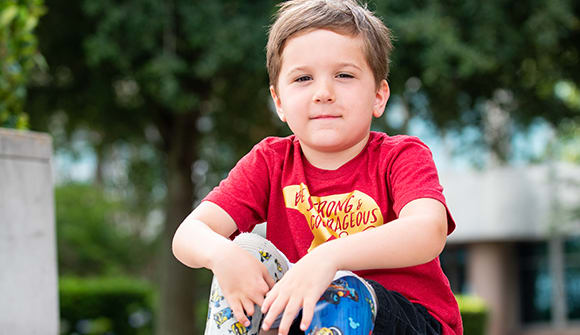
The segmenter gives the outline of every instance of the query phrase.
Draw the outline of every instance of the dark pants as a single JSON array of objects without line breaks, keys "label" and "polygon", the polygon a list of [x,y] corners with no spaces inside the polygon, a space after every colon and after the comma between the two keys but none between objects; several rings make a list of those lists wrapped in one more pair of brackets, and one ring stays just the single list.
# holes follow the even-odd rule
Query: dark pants
[{"label": "dark pants", "polygon": [[[378,307],[373,334],[378,335],[441,335],[441,324],[427,312],[426,308],[419,304],[412,303],[399,293],[385,289],[382,285],[369,279],[368,281],[375,291]],[[289,334],[294,335],[300,335],[305,333],[299,329],[301,315],[299,315],[294,322],[290,330]]]}]

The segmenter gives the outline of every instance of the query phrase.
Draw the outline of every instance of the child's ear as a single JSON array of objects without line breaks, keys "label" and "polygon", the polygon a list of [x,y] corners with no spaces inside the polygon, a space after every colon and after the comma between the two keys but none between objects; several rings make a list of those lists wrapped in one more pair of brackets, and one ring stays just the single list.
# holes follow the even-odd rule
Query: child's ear
[{"label": "child's ear", "polygon": [[388,100],[390,96],[390,89],[387,81],[383,79],[380,83],[376,93],[374,106],[373,107],[373,116],[378,118],[383,115]]},{"label": "child's ear", "polygon": [[282,122],[286,122],[286,118],[283,110],[282,109],[280,98],[277,95],[275,87],[272,84],[270,87],[270,93],[275,106],[277,115],[278,115]]}]

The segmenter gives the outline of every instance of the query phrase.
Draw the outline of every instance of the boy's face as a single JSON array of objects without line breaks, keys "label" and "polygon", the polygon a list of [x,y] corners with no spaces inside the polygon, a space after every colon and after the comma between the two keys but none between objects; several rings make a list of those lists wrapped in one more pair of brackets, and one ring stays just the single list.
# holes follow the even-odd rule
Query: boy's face
[{"label": "boy's face", "polygon": [[287,122],[290,128],[300,141],[303,151],[313,153],[339,153],[358,146],[362,149],[368,139],[372,117],[381,117],[389,96],[389,89],[386,81],[382,80],[378,86],[364,55],[362,38],[340,34],[326,29],[317,29],[297,34],[287,40],[282,55],[282,63],[276,89],[270,88],[277,112],[282,121]]}]

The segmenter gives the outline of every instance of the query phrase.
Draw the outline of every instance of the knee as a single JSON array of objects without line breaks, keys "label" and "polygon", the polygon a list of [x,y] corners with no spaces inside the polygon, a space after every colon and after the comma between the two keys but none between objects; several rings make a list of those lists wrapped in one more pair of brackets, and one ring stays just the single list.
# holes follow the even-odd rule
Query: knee
[{"label": "knee", "polygon": [[321,334],[330,335],[339,334],[343,335],[350,334],[367,334],[373,329],[375,313],[376,308],[374,295],[370,286],[366,285],[363,280],[355,276],[346,276],[333,281],[326,291],[322,295],[316,306],[312,322],[306,334]]}]

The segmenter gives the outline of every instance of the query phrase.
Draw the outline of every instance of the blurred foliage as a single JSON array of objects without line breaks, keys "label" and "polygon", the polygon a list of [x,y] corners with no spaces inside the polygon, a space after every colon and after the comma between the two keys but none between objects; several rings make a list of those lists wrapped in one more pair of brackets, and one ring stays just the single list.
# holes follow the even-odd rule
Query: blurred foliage
[{"label": "blurred foliage", "polygon": [[555,143],[553,143],[550,149],[552,150],[551,156],[560,160],[577,164],[580,164],[580,122],[571,122],[560,125]]},{"label": "blurred foliage", "polygon": [[464,334],[477,335],[482,335],[486,334],[486,325],[489,311],[484,302],[481,298],[475,296],[465,295],[458,295],[456,297],[459,307],[463,323]]},{"label": "blurred foliage", "polygon": [[122,224],[125,208],[120,200],[113,200],[104,193],[102,189],[88,184],[76,183],[68,183],[57,187],[55,191],[59,273],[63,275],[99,275],[142,274],[151,258],[150,242],[128,230],[127,226]]},{"label": "blurred foliage", "polygon": [[[487,157],[474,156],[473,151],[490,152],[496,163],[507,163],[514,155],[509,144],[514,134],[526,132],[539,121],[544,120],[557,128],[561,123],[578,117],[580,111],[556,93],[561,83],[570,83],[576,86],[580,83],[580,2],[571,0],[540,1],[532,0],[514,2],[502,0],[485,1],[471,0],[428,0],[424,1],[373,1],[371,6],[381,15],[396,37],[390,81],[392,92],[390,107],[402,106],[407,119],[418,118],[429,123],[443,136],[448,135],[462,139],[449,148],[452,153],[471,157],[472,163],[481,167],[489,164]],[[407,133],[406,122],[401,126],[377,122],[389,133]]]},{"label": "blurred foliage", "polygon": [[264,60],[265,30],[275,1],[215,1],[207,2],[142,0],[138,1],[81,1],[73,3],[62,0],[47,0],[49,12],[39,25],[40,45],[49,65],[49,70],[39,74],[31,86],[32,99],[26,110],[31,114],[31,124],[34,129],[46,129],[54,112],[66,112],[66,128],[71,132],[83,126],[97,131],[100,136],[94,139],[96,145],[107,145],[120,140],[133,142],[140,140],[153,144],[164,153],[173,145],[170,138],[175,134],[176,122],[187,120],[192,137],[200,132],[219,131],[218,141],[234,147],[238,156],[246,152],[249,146],[271,132],[273,117],[267,106],[268,92]]},{"label": "blurred foliage", "polygon": [[[71,4],[62,0],[48,0],[49,13],[40,24],[41,47],[50,65],[49,70],[38,76],[32,88],[34,104],[29,109],[33,129],[45,129],[54,111],[66,112],[66,127],[71,131],[82,125],[96,130],[95,146],[102,147],[118,140],[134,142],[138,140],[154,145],[163,153],[173,146],[171,134],[176,134],[174,122],[189,122],[193,146],[202,149],[193,160],[203,159],[209,173],[198,181],[210,186],[215,185],[239,157],[264,136],[288,133],[268,109],[268,97],[264,58],[265,33],[275,1],[246,2],[231,0],[204,2],[144,0],[138,1],[87,1]],[[390,77],[392,102],[399,101],[407,109],[408,117],[420,117],[445,132],[472,126],[483,132],[487,102],[492,101],[506,111],[519,129],[524,129],[540,117],[555,125],[578,116],[578,109],[555,93],[563,83],[579,83],[579,3],[570,0],[509,2],[500,0],[482,2],[477,0],[457,1],[430,0],[426,1],[371,1],[369,6],[391,27],[396,38]],[[378,128],[394,134],[407,131],[405,127],[377,121]],[[469,151],[469,145],[486,145],[484,137],[477,137],[476,142],[463,145]],[[192,119],[178,121],[175,114],[191,115]],[[205,194],[207,187],[197,193]]]},{"label": "blurred foliage", "polygon": [[39,18],[44,14],[43,0],[0,0],[0,127],[6,127],[22,129],[28,127],[28,117],[23,111],[23,107],[26,97],[26,86],[32,71],[37,66],[43,66],[43,60],[37,49],[37,39],[34,31],[38,23]]},{"label": "blurred foliage", "polygon": [[555,87],[555,93],[568,107],[577,111],[580,111],[580,89],[576,83],[569,81],[564,80],[558,82]]},{"label": "blurred foliage", "polygon": [[128,154],[126,173],[126,177],[123,182],[115,185],[117,189],[123,189],[121,196],[125,202],[125,208],[134,217],[143,223],[152,210],[160,208],[165,194],[161,181],[165,179],[163,166],[151,148],[146,146],[132,148]]},{"label": "blurred foliage", "polygon": [[[54,111],[66,112],[66,127],[71,131],[83,126],[96,130],[95,145],[101,147],[120,139],[133,142],[139,140],[156,145],[162,154],[177,144],[171,143],[176,122],[189,123],[193,146],[201,148],[194,160],[202,158],[209,167],[209,174],[203,178],[203,184],[214,185],[242,154],[266,135],[287,134],[288,130],[277,122],[268,107],[268,96],[264,57],[265,33],[275,1],[243,1],[229,0],[206,2],[141,0],[137,1],[82,1],[71,4],[63,0],[48,0],[49,13],[40,24],[41,47],[51,67],[32,84],[33,104],[29,109],[33,129],[45,129]],[[456,1],[429,0],[425,1],[371,1],[369,5],[391,27],[396,38],[390,78],[393,100],[401,102],[411,117],[418,116],[445,132],[472,126],[481,130],[485,127],[486,106],[492,101],[507,112],[518,128],[525,128],[540,117],[555,125],[578,116],[578,108],[555,93],[563,83],[579,83],[580,3],[571,0],[510,2],[503,0],[481,2],[476,0]],[[379,121],[379,128],[391,133],[405,132],[406,128]]]},{"label": "blurred foliage", "polygon": [[[190,332],[192,311],[180,311],[177,306],[193,306],[192,279],[173,279],[190,275],[174,265],[175,260],[170,253],[169,236],[191,208],[194,198],[194,183],[191,179],[193,163],[201,160],[202,154],[207,154],[211,170],[225,171],[258,140],[272,132],[275,117],[268,107],[267,77],[264,66],[265,29],[274,5],[274,1],[198,1],[174,0],[77,1],[47,0],[48,13],[39,24],[38,32],[41,49],[49,68],[35,75],[30,86],[30,98],[26,106],[32,130],[49,130],[56,120],[66,138],[73,139],[79,129],[91,134],[88,138],[97,156],[97,165],[104,165],[102,176],[107,177],[106,166],[110,165],[113,175],[120,174],[128,177],[116,179],[121,186],[135,183],[132,187],[116,188],[139,208],[147,208],[147,200],[165,194],[165,222],[162,255],[166,255],[156,272],[162,281],[167,277],[189,287],[161,283],[161,296],[167,290],[179,290],[183,294],[168,294],[173,300],[161,298],[161,303],[169,302],[160,311],[184,322],[161,332],[179,334]],[[158,177],[153,184],[141,183],[142,175]],[[138,148],[128,154],[114,155],[127,147]],[[115,252],[115,248],[92,253],[98,255]],[[144,157],[140,153],[143,146],[149,147]],[[103,178],[103,185],[108,189],[107,180]]]},{"label": "blurred foliage", "polygon": [[112,334],[135,335],[145,335],[152,334],[152,321],[154,292],[152,286],[147,282],[126,277],[83,278],[66,276],[59,279],[59,300],[61,321],[60,334],[77,334],[100,335]]},{"label": "blurred foliage", "polygon": [[[517,124],[527,125],[537,118],[542,118],[554,124],[578,115],[578,110],[571,108],[554,93],[557,84],[564,81],[580,84],[580,2],[571,0],[539,1],[532,0],[515,2],[502,0],[485,1],[471,0],[430,0],[426,1],[375,1],[377,11],[393,31],[396,38],[392,66],[391,85],[394,93],[403,95],[407,100],[412,113],[432,120],[438,128],[458,128],[470,125],[481,127],[485,101],[495,99]],[[410,77],[419,81],[409,81]]]},{"label": "blurred foliage", "polygon": [[556,94],[571,108],[577,110],[579,115],[575,118],[561,123],[557,129],[556,139],[555,140],[548,149],[548,154],[552,159],[556,159],[571,163],[580,164],[580,88],[572,82],[562,81],[556,85]]}]

